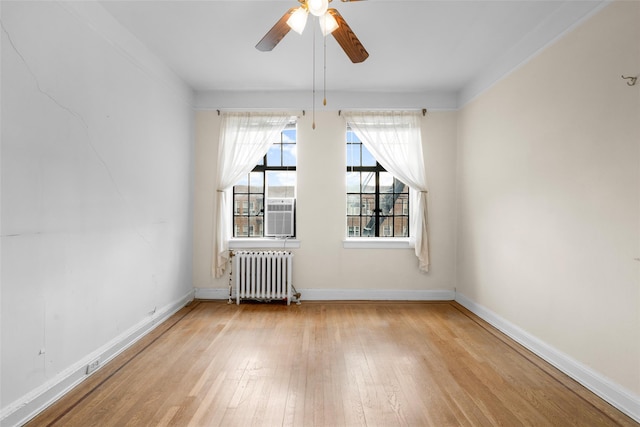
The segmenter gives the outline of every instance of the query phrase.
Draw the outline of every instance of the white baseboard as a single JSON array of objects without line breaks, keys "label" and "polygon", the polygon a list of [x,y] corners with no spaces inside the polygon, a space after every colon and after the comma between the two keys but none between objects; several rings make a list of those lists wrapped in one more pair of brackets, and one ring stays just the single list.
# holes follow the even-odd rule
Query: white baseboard
[{"label": "white baseboard", "polygon": [[229,288],[195,288],[195,298],[205,300],[229,300]]},{"label": "white baseboard", "polygon": [[373,300],[378,301],[382,300],[395,301],[438,301],[453,300],[455,296],[454,290],[388,290],[366,289],[299,289],[302,301],[324,300],[331,301],[354,300]]},{"label": "white baseboard", "polygon": [[[454,300],[455,294],[454,290],[385,290],[363,289],[296,289],[301,295],[300,301],[320,301],[325,300],[329,301],[364,300],[425,301],[449,301]],[[230,298],[228,289],[196,288],[195,298],[202,299],[222,300]]]},{"label": "white baseboard", "polygon": [[575,380],[600,397],[636,421],[640,423],[640,397],[636,395],[588,367],[508,321],[490,310],[457,292],[454,300],[514,340]]},{"label": "white baseboard", "polygon": [[47,382],[16,401],[3,408],[0,414],[0,426],[20,426],[27,422],[60,398],[91,375],[86,374],[87,365],[99,358],[101,367],[117,356],[182,308],[195,297],[193,290],[184,296],[151,314],[146,318],[100,348],[94,352],[83,357],[80,361],[64,370]]}]

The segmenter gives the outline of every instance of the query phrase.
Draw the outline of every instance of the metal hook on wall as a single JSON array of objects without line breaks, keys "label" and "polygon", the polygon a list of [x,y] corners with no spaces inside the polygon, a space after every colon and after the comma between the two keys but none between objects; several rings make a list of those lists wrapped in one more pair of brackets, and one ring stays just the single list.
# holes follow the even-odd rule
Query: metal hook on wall
[{"label": "metal hook on wall", "polygon": [[622,74],[622,79],[629,80],[627,83],[628,86],[634,86],[636,83],[638,78],[637,76],[633,77],[626,77],[623,75]]}]

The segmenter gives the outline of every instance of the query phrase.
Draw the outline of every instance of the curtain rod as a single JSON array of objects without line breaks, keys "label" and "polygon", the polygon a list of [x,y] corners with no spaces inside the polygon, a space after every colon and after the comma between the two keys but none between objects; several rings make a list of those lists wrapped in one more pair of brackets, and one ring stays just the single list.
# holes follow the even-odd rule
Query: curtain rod
[{"label": "curtain rod", "polygon": [[[421,110],[423,117],[427,115],[425,114],[429,111],[425,108],[422,108]],[[338,115],[341,116],[341,114],[342,110],[338,110]],[[413,111],[411,110],[404,110],[407,111]],[[399,111],[403,111],[401,110],[396,110]]]},{"label": "curtain rod", "polygon": [[[284,112],[290,113],[293,115],[298,115],[299,113],[286,110],[272,109],[247,110],[243,109],[230,109],[224,110],[216,109],[217,115],[220,116],[223,111],[236,112],[267,112],[271,111]],[[303,117],[306,113],[305,110],[301,110]]]}]

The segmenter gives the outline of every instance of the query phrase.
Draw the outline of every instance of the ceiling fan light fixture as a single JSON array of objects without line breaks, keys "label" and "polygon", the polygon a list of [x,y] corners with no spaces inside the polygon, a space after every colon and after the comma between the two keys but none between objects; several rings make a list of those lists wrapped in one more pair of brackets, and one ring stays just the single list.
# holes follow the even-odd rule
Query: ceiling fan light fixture
[{"label": "ceiling fan light fixture", "polygon": [[319,17],[323,16],[327,12],[329,1],[327,0],[307,0],[306,2],[309,12],[313,15]]},{"label": "ceiling fan light fixture", "polygon": [[286,22],[289,27],[299,34],[302,34],[307,22],[308,12],[305,8],[301,6],[294,11],[291,15]]},{"label": "ceiling fan light fixture", "polygon": [[337,21],[331,13],[326,12],[323,16],[319,18],[319,22],[323,36],[326,36],[336,30],[339,26]]}]

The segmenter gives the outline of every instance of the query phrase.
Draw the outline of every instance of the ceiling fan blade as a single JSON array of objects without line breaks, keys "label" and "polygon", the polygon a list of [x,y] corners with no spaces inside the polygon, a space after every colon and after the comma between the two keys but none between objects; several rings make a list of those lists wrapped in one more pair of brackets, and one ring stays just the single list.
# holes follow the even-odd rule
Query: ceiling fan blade
[{"label": "ceiling fan blade", "polygon": [[287,11],[265,35],[258,43],[255,47],[261,51],[271,51],[284,37],[290,30],[290,28],[286,21],[288,20],[291,15],[297,8],[292,8]]},{"label": "ceiling fan blade", "polygon": [[335,18],[339,25],[337,29],[331,33],[353,63],[358,63],[362,62],[368,58],[369,54],[359,40],[355,34],[348,25],[340,13],[336,9],[332,8],[327,11]]}]

